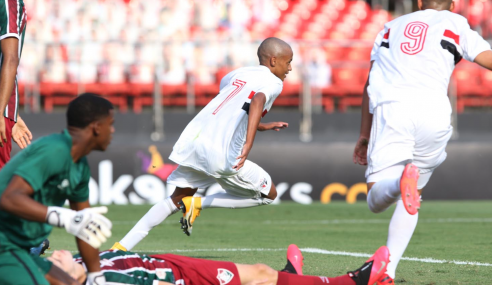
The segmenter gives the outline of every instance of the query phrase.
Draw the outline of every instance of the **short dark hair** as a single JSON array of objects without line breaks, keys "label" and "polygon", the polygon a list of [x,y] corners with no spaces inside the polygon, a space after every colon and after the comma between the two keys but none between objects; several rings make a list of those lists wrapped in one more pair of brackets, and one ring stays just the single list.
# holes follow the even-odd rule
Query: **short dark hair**
[{"label": "short dark hair", "polygon": [[67,124],[69,127],[84,128],[88,126],[89,124],[102,118],[109,115],[111,109],[113,109],[113,105],[107,100],[96,94],[92,93],[83,93],[69,103],[66,115],[67,119]]},{"label": "short dark hair", "polygon": [[432,9],[433,8],[443,9],[445,10],[449,9],[453,0],[422,0],[423,7],[426,8]]}]

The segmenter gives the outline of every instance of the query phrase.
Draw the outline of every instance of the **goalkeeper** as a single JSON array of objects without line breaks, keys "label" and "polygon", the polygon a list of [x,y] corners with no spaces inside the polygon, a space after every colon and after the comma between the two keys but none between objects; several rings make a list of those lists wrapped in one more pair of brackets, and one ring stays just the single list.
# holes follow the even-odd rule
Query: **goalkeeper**
[{"label": "goalkeeper", "polygon": [[[0,285],[22,285],[35,284],[44,285],[56,280],[66,283],[71,283],[72,279],[60,269],[44,259],[29,255],[29,248],[37,245],[49,235],[53,226],[65,228],[68,233],[76,236],[76,242],[82,258],[88,269],[87,284],[105,284],[105,276],[101,274],[98,249],[111,234],[111,222],[102,215],[108,210],[104,207],[88,208],[90,170],[85,156],[94,150],[104,151],[110,144],[114,130],[113,106],[110,102],[94,94],[82,94],[70,103],[67,110],[67,128],[60,133],[41,138],[17,154],[0,172]],[[70,205],[70,209],[62,207],[68,198]],[[44,272],[50,272],[45,277]]]}]

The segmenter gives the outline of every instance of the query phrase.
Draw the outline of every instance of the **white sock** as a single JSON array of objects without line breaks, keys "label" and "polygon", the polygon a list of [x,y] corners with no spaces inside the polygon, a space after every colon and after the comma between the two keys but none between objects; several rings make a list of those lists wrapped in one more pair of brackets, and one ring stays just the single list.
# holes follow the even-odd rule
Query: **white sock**
[{"label": "white sock", "polygon": [[264,198],[255,199],[251,198],[243,198],[231,195],[227,193],[218,193],[208,196],[202,197],[202,209],[209,208],[232,208],[230,209],[239,208],[246,208],[269,204],[274,201]]},{"label": "white sock", "polygon": [[400,188],[400,177],[395,179],[386,179],[375,183],[372,187],[368,194],[367,199],[368,205],[371,211],[375,213],[379,213],[384,211],[399,199],[401,193]]},{"label": "white sock", "polygon": [[173,200],[169,197],[159,202],[152,207],[137,223],[125,236],[120,242],[127,250],[131,250],[135,246],[143,239],[147,236],[150,230],[165,220],[169,216],[179,211],[178,210],[172,201]]},{"label": "white sock", "polygon": [[396,208],[391,220],[389,227],[389,231],[387,243],[390,253],[390,261],[387,267],[387,271],[386,272],[390,277],[394,279],[395,277],[396,268],[405,250],[409,243],[415,229],[417,225],[418,219],[418,213],[414,215],[410,215],[406,210],[403,204],[402,200],[398,200]]}]

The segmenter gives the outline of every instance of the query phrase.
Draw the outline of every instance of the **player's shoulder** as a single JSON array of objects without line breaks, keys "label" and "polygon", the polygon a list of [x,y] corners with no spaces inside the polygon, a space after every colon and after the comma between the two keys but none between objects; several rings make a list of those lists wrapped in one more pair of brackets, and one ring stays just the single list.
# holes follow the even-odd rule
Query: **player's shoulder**
[{"label": "player's shoulder", "polygon": [[442,10],[440,11],[431,9],[422,10],[418,11],[402,16],[397,19],[420,19],[420,18],[425,19],[432,19],[435,21],[445,21],[447,20],[459,24],[467,24],[468,22],[467,18],[459,14],[452,12],[448,10]]},{"label": "player's shoulder", "polygon": [[61,155],[63,155],[67,153],[70,154],[71,145],[71,141],[62,133],[53,134],[46,136],[42,137],[32,143],[26,150],[39,151],[47,151]]},{"label": "player's shoulder", "polygon": [[269,70],[266,66],[258,65],[259,66],[254,66],[242,67],[235,70],[235,76],[243,78],[246,80],[252,80],[264,84],[264,83],[271,84],[278,84],[282,85],[282,81]]}]

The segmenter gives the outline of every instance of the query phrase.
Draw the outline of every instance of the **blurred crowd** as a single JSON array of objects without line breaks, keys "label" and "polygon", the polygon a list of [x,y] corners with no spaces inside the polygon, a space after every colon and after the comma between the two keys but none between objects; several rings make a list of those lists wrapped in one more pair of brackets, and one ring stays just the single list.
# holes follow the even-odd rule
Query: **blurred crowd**
[{"label": "blurred crowd", "polygon": [[[145,83],[152,82],[156,76],[161,83],[172,84],[183,84],[191,74],[197,84],[215,84],[220,70],[257,64],[256,51],[259,42],[269,36],[278,36],[292,43],[294,51],[294,66],[298,67],[303,64],[313,83],[322,87],[331,84],[331,66],[339,61],[367,62],[373,40],[385,22],[391,19],[391,15],[385,10],[372,10],[365,1],[328,0],[103,0],[25,0],[28,17],[28,22],[18,80],[27,83],[40,82],[61,83],[66,82],[99,83],[114,83],[125,82]],[[296,83],[301,80],[302,68],[295,68],[287,82]],[[474,21],[481,22],[481,18],[477,16]]]}]

